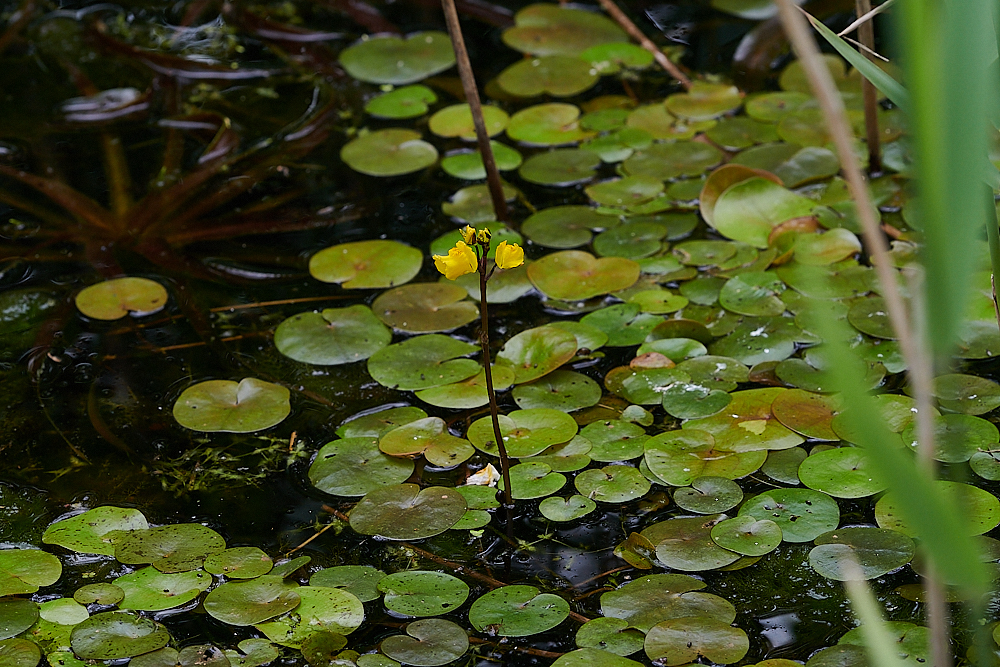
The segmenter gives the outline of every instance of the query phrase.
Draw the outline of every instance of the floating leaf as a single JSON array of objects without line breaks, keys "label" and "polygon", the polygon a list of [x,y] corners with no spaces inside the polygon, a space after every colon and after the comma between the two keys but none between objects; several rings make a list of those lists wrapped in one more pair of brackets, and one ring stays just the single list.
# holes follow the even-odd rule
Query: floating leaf
[{"label": "floating leaf", "polygon": [[153,652],[138,656],[129,662],[130,667],[229,667],[229,660],[221,649],[210,645],[199,645],[197,646],[187,646],[179,651],[171,647],[165,647]]},{"label": "floating leaf", "polygon": [[119,606],[123,609],[130,609],[138,611],[162,611],[183,605],[195,599],[212,584],[212,577],[206,573],[201,571],[174,573],[163,573],[153,567],[146,567],[115,579],[114,584],[123,590],[125,595]]},{"label": "floating leaf", "polygon": [[479,315],[479,311],[475,304],[466,300],[467,295],[466,290],[456,285],[441,283],[419,283],[400,286],[379,295],[372,304],[372,309],[376,316],[386,324],[396,329],[412,333],[427,333],[451,330],[475,320]]},{"label": "floating leaf", "polygon": [[[464,187],[454,194],[448,202],[444,202],[441,206],[442,211],[447,215],[461,221],[473,224],[495,221],[496,215],[487,184]],[[517,195],[517,191],[506,184],[502,184],[502,191],[506,201],[512,201]],[[478,278],[476,278],[476,295],[478,298]]]},{"label": "floating leaf", "polygon": [[9,549],[0,549],[0,596],[29,594],[37,591],[39,587],[51,585],[58,580],[62,572],[62,564],[55,556],[37,549]]},{"label": "floating leaf", "polygon": [[441,467],[453,467],[465,461],[475,452],[469,441],[450,435],[443,419],[435,417],[428,417],[399,427],[383,435],[379,442],[379,449],[385,454],[397,457],[414,458],[422,454],[431,465]]},{"label": "floating leaf", "polygon": [[114,555],[114,545],[112,541],[116,531],[144,530],[149,527],[144,515],[136,509],[106,506],[92,509],[54,523],[48,527],[42,537],[42,543],[58,545],[76,552],[100,554],[109,556]]},{"label": "floating leaf", "polygon": [[661,249],[661,241],[667,234],[667,226],[651,221],[628,221],[598,235],[594,240],[594,248],[598,255],[621,257],[636,259],[647,257],[656,253]]},{"label": "floating leaf", "polygon": [[315,278],[326,283],[340,283],[345,289],[361,289],[388,288],[408,282],[419,272],[424,257],[419,250],[395,241],[387,240],[372,240],[340,244],[329,247],[313,255],[309,263],[309,272]]},{"label": "floating leaf", "polygon": [[584,316],[581,321],[584,324],[595,327],[607,335],[606,345],[614,347],[630,346],[639,344],[645,341],[654,328],[663,321],[663,318],[653,314],[641,314],[639,305],[632,303],[612,305],[595,311]]},{"label": "floating leaf", "polygon": [[465,654],[469,646],[468,637],[465,630],[453,622],[442,619],[426,619],[413,622],[406,626],[407,635],[393,635],[383,640],[380,646],[383,653],[401,663],[421,667],[435,667],[453,662]]},{"label": "floating leaf", "polygon": [[780,186],[765,178],[753,177],[730,186],[719,196],[713,211],[713,226],[725,237],[747,243],[758,248],[767,248],[768,236],[776,225],[790,219],[809,215],[815,203]]},{"label": "floating leaf", "polygon": [[599,402],[602,394],[600,386],[586,375],[572,371],[556,370],[537,380],[517,386],[512,393],[514,399],[520,409],[545,408],[556,409],[567,413],[595,405]]},{"label": "floating leaf", "polygon": [[675,384],[688,382],[690,378],[686,373],[675,368],[662,367],[644,368],[618,367],[609,372],[605,379],[605,385],[612,392],[623,397],[630,402],[639,405],[654,405],[659,403],[667,389]]},{"label": "floating leaf", "polygon": [[663,192],[664,186],[660,179],[654,177],[637,175],[639,176],[628,176],[600,182],[585,188],[585,192],[592,200],[601,205],[615,207],[631,207],[648,202]]},{"label": "floating leaf", "polygon": [[170,638],[167,629],[153,620],[139,617],[123,612],[108,612],[96,614],[74,627],[71,636],[71,645],[75,654],[86,660],[116,660],[135,656],[157,650],[166,645]]},{"label": "floating leaf", "polygon": [[226,542],[217,532],[208,527],[192,523],[167,525],[143,530],[133,530],[118,537],[115,542],[115,558],[121,562],[128,564],[151,564],[163,573],[184,572],[200,568],[206,557],[224,551]]},{"label": "floating leaf", "polygon": [[[995,448],[1000,440],[1000,434],[994,424],[981,418],[963,414],[938,415],[934,419],[934,439],[935,451],[934,458],[939,461],[951,463],[966,461],[978,453],[983,453]],[[916,420],[913,420],[901,433],[904,442],[915,449],[918,445]]]},{"label": "floating leaf", "polygon": [[738,505],[743,499],[743,493],[738,484],[727,478],[715,476],[701,476],[693,479],[690,487],[681,488],[676,490],[673,497],[675,504],[684,509],[701,514],[717,514],[728,510]]},{"label": "floating leaf", "polygon": [[[428,121],[428,128],[436,135],[447,138],[458,137],[468,141],[475,140],[477,136],[469,104],[463,103],[446,107],[436,112]],[[498,107],[487,105],[482,105],[482,116],[488,136],[492,137],[503,131],[509,120],[508,114]]]},{"label": "floating leaf", "polygon": [[340,55],[340,63],[351,76],[359,80],[379,84],[403,85],[413,83],[448,69],[456,62],[450,39],[446,33],[434,31],[414,33],[405,38],[392,35],[369,37],[343,50]]},{"label": "floating leaf", "polygon": [[[441,160],[441,168],[451,176],[467,180],[478,180],[486,178],[486,172],[481,153],[477,150],[463,149],[450,153]],[[505,171],[516,169],[522,164],[523,158],[520,152],[506,145],[496,141],[491,141],[490,144],[498,170]]]},{"label": "floating leaf", "polygon": [[852,304],[848,314],[848,320],[856,329],[873,337],[892,339],[897,338],[890,321],[885,303],[882,297],[872,296],[857,300]]},{"label": "floating leaf", "polygon": [[[964,483],[939,480],[934,482],[940,491],[951,498],[965,519],[966,525],[962,527],[971,535],[981,535],[1000,525],[1000,500],[989,491]],[[897,501],[894,492],[888,492],[875,504],[875,519],[880,527],[894,530],[911,537],[917,536],[914,530],[904,522],[899,513]]]},{"label": "floating leaf", "polygon": [[813,454],[803,461],[798,470],[798,475],[802,483],[811,488],[839,498],[860,498],[869,496],[884,490],[887,486],[872,469],[873,465],[865,449],[854,447],[841,447]]},{"label": "floating leaf", "polygon": [[522,331],[508,340],[497,356],[497,363],[506,365],[514,370],[514,384],[522,384],[536,380],[554,371],[567,362],[576,354],[579,345],[575,336],[570,332],[556,328],[543,326]]},{"label": "floating leaf", "polygon": [[596,259],[587,252],[568,250],[547,255],[529,266],[528,275],[533,284],[550,298],[566,300],[581,300],[626,288],[635,283],[639,276],[640,268],[634,261],[622,258],[606,258]]},{"label": "floating leaf", "polygon": [[748,556],[762,556],[772,551],[779,546],[782,540],[782,533],[780,527],[774,522],[766,519],[760,520],[748,515],[722,520],[711,529],[712,540],[721,547]]},{"label": "floating leaf", "polygon": [[230,548],[220,553],[212,555],[205,559],[204,568],[209,573],[224,576],[228,579],[250,579],[266,574],[272,569],[273,563],[272,558],[258,548],[250,546]]},{"label": "floating leaf", "polygon": [[638,107],[631,112],[626,123],[628,128],[644,130],[656,140],[675,140],[690,139],[700,131],[706,130],[715,125],[715,120],[703,121],[690,121],[679,119],[669,113],[661,102]]},{"label": "floating leaf", "polygon": [[84,585],[76,590],[73,597],[75,601],[83,605],[95,604],[106,605],[114,605],[121,601],[124,597],[124,591],[117,586],[107,583],[97,583]]},{"label": "floating leaf", "polygon": [[1000,384],[986,378],[964,374],[949,374],[935,378],[933,390],[941,406],[946,409],[970,415],[978,415],[987,413],[1000,406]]},{"label": "floating leaf", "polygon": [[231,625],[244,626],[258,624],[295,609],[301,601],[297,591],[299,586],[278,576],[270,574],[246,581],[227,582],[210,591],[203,604],[206,612],[214,618]]},{"label": "floating leaf", "polygon": [[478,351],[479,347],[439,334],[429,334],[408,339],[377,351],[368,361],[368,370],[374,379],[385,386],[402,390],[421,390],[461,381],[477,374],[481,368],[475,360],[458,358]]},{"label": "floating leaf", "polygon": [[313,587],[323,587],[340,588],[350,593],[364,603],[378,599],[381,594],[377,587],[378,582],[387,575],[382,571],[370,566],[348,565],[341,565],[321,570],[312,575],[309,580],[309,585]]},{"label": "floating leaf", "polygon": [[713,436],[708,432],[689,429],[681,431],[670,431],[650,438],[645,444],[645,461],[651,473],[668,485],[685,486],[693,483],[696,478],[704,476],[715,476],[736,479],[750,474],[759,468],[767,457],[764,451],[735,452],[718,450]]},{"label": "floating leaf", "polygon": [[283,321],[275,330],[274,343],[280,353],[294,360],[317,365],[335,365],[364,360],[391,342],[391,332],[383,326],[367,306],[359,304],[339,309],[324,309],[321,313],[306,312],[295,315]]},{"label": "floating leaf", "polygon": [[590,514],[597,506],[594,500],[578,495],[573,495],[568,498],[548,497],[541,501],[539,509],[543,516],[551,521],[562,522],[572,521]]},{"label": "floating leaf", "polygon": [[511,139],[532,145],[549,146],[575,143],[591,137],[593,133],[581,129],[579,123],[580,109],[574,105],[563,103],[547,103],[529,107],[519,111],[512,116],[508,124],[507,133]]},{"label": "floating leaf", "polygon": [[401,87],[380,95],[368,101],[365,106],[365,111],[375,116],[383,118],[399,119],[419,117],[428,111],[428,105],[437,101],[437,97],[433,90],[422,85],[412,85]]},{"label": "floating leaf", "polygon": [[[486,387],[485,369],[477,375],[459,382],[423,390],[417,391],[416,396],[423,401],[436,406],[457,409],[470,409],[488,404],[489,399]],[[513,384],[515,377],[513,368],[501,365],[494,365],[491,370],[494,390],[499,391],[505,390]]]},{"label": "floating leaf", "polygon": [[446,573],[416,570],[409,570],[387,576],[378,581],[378,590],[385,594],[384,603],[389,610],[406,616],[419,617],[435,616],[452,611],[462,605],[469,595],[469,587],[462,581]]},{"label": "floating leaf", "polygon": [[246,433],[267,429],[283,421],[290,414],[289,390],[282,386],[254,378],[245,378],[239,382],[225,380],[210,380],[193,385],[184,390],[173,406],[173,416],[180,425],[195,431]]},{"label": "floating leaf", "polygon": [[438,158],[438,150],[431,144],[422,140],[419,132],[402,128],[388,128],[361,134],[344,145],[340,152],[340,159],[353,170],[366,175],[380,177],[398,176],[419,171],[434,164]]},{"label": "floating leaf", "polygon": [[804,442],[802,438],[779,423],[771,414],[771,405],[778,395],[787,390],[780,388],[766,388],[735,392],[731,395],[733,399],[724,413],[712,417],[686,422],[682,427],[686,429],[699,429],[713,434],[715,438],[715,447],[724,451],[746,452],[762,449],[786,449]]},{"label": "floating leaf", "polygon": [[745,631],[710,618],[692,617],[662,621],[650,629],[646,636],[644,646],[646,654],[651,660],[660,661],[667,665],[679,665],[689,663],[702,656],[713,663],[726,664],[737,662],[745,656],[749,648],[749,641]]},{"label": "floating leaf", "polygon": [[168,297],[167,291],[160,283],[146,278],[134,277],[124,277],[105,281],[85,288],[75,298],[76,306],[84,315],[93,319],[109,321],[119,319],[129,315],[138,317],[158,312],[165,307]]},{"label": "floating leaf", "polygon": [[641,577],[601,596],[601,612],[606,617],[626,620],[629,626],[644,632],[663,620],[687,617],[709,617],[724,623],[730,623],[736,618],[736,610],[728,601],[715,595],[699,592],[706,584],[688,575],[676,574],[655,574]]},{"label": "floating leaf", "polygon": [[639,425],[620,420],[599,420],[586,425],[580,434],[593,444],[589,454],[593,460],[605,462],[624,461],[637,458],[643,455],[644,449],[643,445],[648,439],[644,429]]},{"label": "floating leaf", "polygon": [[815,540],[816,546],[809,553],[809,563],[821,576],[840,581],[855,579],[854,572],[860,574],[862,579],[872,579],[886,574],[903,566],[913,558],[915,548],[913,541],[907,536],[893,530],[870,527],[846,527],[820,535]]},{"label": "floating leaf", "polygon": [[601,230],[614,222],[589,206],[557,206],[541,210],[526,218],[521,228],[522,233],[534,243],[547,247],[559,249],[574,248],[590,242],[593,230]]},{"label": "floating leaf", "polygon": [[697,571],[714,569],[730,564],[738,559],[740,555],[719,546],[712,540],[711,533],[713,527],[723,519],[725,515],[710,515],[710,516],[686,518],[674,518],[655,524],[641,533],[656,546],[656,559],[666,567],[684,571]]},{"label": "floating leaf", "polygon": [[[279,655],[278,649],[267,640],[254,638],[241,641],[238,646],[241,653],[231,650],[226,650],[225,653],[233,667],[261,667],[270,663],[277,659]],[[317,636],[323,634],[317,632]]]},{"label": "floating leaf", "polygon": [[556,595],[540,592],[536,587],[525,585],[508,585],[493,590],[478,598],[472,605],[469,611],[469,620],[475,629],[481,632],[489,630],[491,634],[514,637],[534,635],[556,627],[569,615],[569,604],[562,598]]},{"label": "floating leaf", "polygon": [[765,462],[761,467],[761,471],[773,479],[786,484],[795,485],[800,484],[797,470],[807,456],[806,451],[800,446],[785,450],[770,451]]},{"label": "floating leaf", "polygon": [[698,176],[719,163],[723,157],[723,153],[710,144],[694,141],[678,141],[670,143],[655,143],[646,148],[636,151],[622,163],[623,170],[630,175],[645,176],[660,180],[666,180],[686,176]]},{"label": "floating leaf", "polygon": [[711,119],[718,117],[741,106],[744,96],[736,86],[720,83],[711,83],[703,81],[694,81],[691,86],[686,92],[671,94],[665,101],[666,108],[676,116],[695,121]]},{"label": "floating leaf", "polygon": [[309,481],[321,491],[340,496],[362,496],[378,488],[403,482],[413,473],[414,465],[412,461],[388,456],[381,452],[376,439],[369,437],[350,437],[328,443],[321,448],[309,469]]},{"label": "floating leaf", "polygon": [[797,389],[793,389],[782,393],[773,400],[771,408],[773,416],[785,426],[811,439],[822,440],[837,440],[838,436],[831,427],[832,418],[840,408],[839,399]]},{"label": "floating leaf", "polygon": [[19,634],[31,627],[39,617],[39,607],[35,602],[25,599],[9,599],[0,601],[0,640],[6,640]]},{"label": "floating leaf", "polygon": [[327,632],[345,635],[359,627],[364,619],[364,611],[362,603],[352,594],[339,588],[303,586],[294,590],[301,600],[292,614],[278,617],[268,622],[255,624],[256,629],[264,633],[272,642],[294,648],[300,648],[305,640],[314,632]]},{"label": "floating leaf", "polygon": [[568,442],[551,446],[529,459],[531,461],[546,463],[555,472],[571,472],[582,469],[589,465],[591,460],[588,454],[593,445],[584,437],[576,435]]},{"label": "floating leaf", "polygon": [[612,42],[627,42],[626,36],[616,24],[602,14],[575,8],[540,3],[528,6],[518,11],[514,18],[515,26],[505,30],[502,36],[504,43],[516,50],[533,55],[551,55],[580,56],[586,49]]},{"label": "floating leaf", "polygon": [[[595,170],[601,165],[601,158],[589,150],[573,149],[557,149],[535,154],[527,159],[519,169],[519,174],[524,180],[541,185],[564,187],[588,181],[594,176]],[[531,235],[522,225],[522,230],[526,234]],[[572,246],[551,246],[554,247],[576,247]]]},{"label": "floating leaf", "polygon": [[422,490],[415,484],[398,484],[377,489],[368,493],[350,512],[350,526],[360,534],[377,536],[391,540],[421,539],[442,533],[452,527],[465,513],[467,506],[463,496],[453,489],[442,487],[429,487]]},{"label": "floating leaf", "polygon": [[625,42],[609,42],[591,47],[579,54],[580,58],[590,63],[593,68],[601,75],[617,74],[622,68],[641,69],[653,64],[654,55],[640,46]]},{"label": "floating leaf", "polygon": [[[534,456],[550,446],[567,442],[577,433],[577,424],[572,417],[558,410],[543,408],[515,410],[508,415],[499,415],[500,429],[508,455],[517,458]],[[481,451],[496,456],[498,452],[491,418],[487,416],[476,421],[469,427],[467,438]]]},{"label": "floating leaf", "polygon": [[614,503],[622,503],[632,501],[645,495],[650,489],[650,483],[637,469],[630,466],[620,465],[611,465],[598,469],[589,469],[582,472],[575,478],[574,482],[579,494],[599,502]]},{"label": "floating leaf", "polygon": [[714,143],[728,151],[736,151],[758,144],[777,141],[778,137],[774,124],[759,121],[748,117],[727,117],[720,120],[716,126],[707,130],[705,134]]},{"label": "floating leaf", "polygon": [[809,489],[774,489],[748,499],[740,508],[739,515],[774,521],[781,528],[784,541],[797,543],[811,541],[820,535],[837,528],[840,518],[840,512],[837,503],[828,495]]},{"label": "floating leaf", "polygon": [[497,82],[501,89],[511,95],[522,97],[533,97],[546,93],[556,97],[571,97],[591,88],[599,79],[599,74],[589,63],[579,58],[560,55],[550,55],[533,58],[523,59],[509,66],[498,75]]}]

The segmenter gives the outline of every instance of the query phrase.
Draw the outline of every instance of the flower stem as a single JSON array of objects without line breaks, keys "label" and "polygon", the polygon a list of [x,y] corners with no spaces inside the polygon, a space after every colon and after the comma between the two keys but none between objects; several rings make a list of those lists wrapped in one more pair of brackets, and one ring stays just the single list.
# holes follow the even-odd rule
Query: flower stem
[{"label": "flower stem", "polygon": [[481,312],[481,327],[480,342],[482,347],[487,391],[490,405],[494,435],[499,453],[501,468],[501,472],[504,484],[504,496],[505,504],[509,507],[513,505],[509,472],[509,460],[499,425],[497,404],[492,380],[487,301],[487,256],[489,248],[489,241],[480,246],[481,250],[479,261]]}]

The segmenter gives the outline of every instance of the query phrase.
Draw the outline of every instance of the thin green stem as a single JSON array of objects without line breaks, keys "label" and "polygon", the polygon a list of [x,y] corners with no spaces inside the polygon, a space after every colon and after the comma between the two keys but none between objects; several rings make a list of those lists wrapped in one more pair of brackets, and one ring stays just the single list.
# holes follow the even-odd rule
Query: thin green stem
[{"label": "thin green stem", "polygon": [[504,484],[504,495],[505,503],[508,507],[513,505],[509,472],[510,465],[508,456],[500,429],[498,417],[499,413],[492,381],[487,299],[487,257],[489,246],[488,240],[484,245],[477,247],[477,253],[479,261],[481,312],[481,331],[480,338],[483,354],[486,384],[490,407],[495,440],[497,444],[501,466],[501,472]]},{"label": "thin green stem", "polygon": [[997,277],[1000,272],[1000,228],[998,228],[998,222],[996,210],[996,204],[993,197],[992,191],[987,191],[985,199],[987,203],[986,229],[990,255],[992,275],[991,276],[992,294],[995,312],[1000,327],[1000,303],[998,303],[996,285]]}]

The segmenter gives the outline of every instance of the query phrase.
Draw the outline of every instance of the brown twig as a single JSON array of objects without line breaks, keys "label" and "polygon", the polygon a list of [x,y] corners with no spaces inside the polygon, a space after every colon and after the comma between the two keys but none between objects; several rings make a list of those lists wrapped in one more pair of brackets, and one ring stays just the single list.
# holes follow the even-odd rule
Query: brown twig
[{"label": "brown twig", "polygon": [[[881,172],[880,141],[877,113],[878,109],[877,91],[871,82],[866,78],[862,77],[862,88],[866,130],[866,139],[869,156],[869,173]],[[859,42],[869,50],[874,50],[874,27],[873,22],[869,21],[860,25],[858,29]],[[871,10],[871,0],[856,0],[856,12],[859,17],[867,15]],[[871,55],[866,56],[872,61]]]},{"label": "brown twig", "polygon": [[509,221],[508,209],[502,185],[483,117],[481,101],[462,33],[454,0],[441,0],[448,30],[456,56],[456,60],[465,96],[470,109],[476,133],[477,141],[486,172],[488,186],[497,220],[504,222]]},{"label": "brown twig", "polygon": [[621,10],[612,0],[599,0],[602,7],[632,38],[639,42],[641,46],[651,53],[658,64],[683,86],[688,91],[691,87],[691,81]]}]

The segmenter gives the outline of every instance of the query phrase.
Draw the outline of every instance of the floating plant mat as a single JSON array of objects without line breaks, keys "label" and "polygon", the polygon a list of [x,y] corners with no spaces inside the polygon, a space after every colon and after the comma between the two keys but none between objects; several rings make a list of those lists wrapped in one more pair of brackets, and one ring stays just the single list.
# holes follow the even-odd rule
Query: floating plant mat
[{"label": "floating plant mat", "polygon": [[[134,667],[446,665],[475,661],[623,667],[644,664],[865,664],[840,588],[852,558],[897,619],[914,618],[915,542],[832,387],[817,312],[833,313],[852,328],[855,361],[900,452],[915,448],[914,402],[905,395],[904,364],[873,271],[862,254],[856,215],[800,69],[791,65],[776,92],[754,93],[696,74],[688,92],[667,83],[651,56],[594,6],[525,5],[472,46],[510,220],[496,220],[448,37],[430,14],[417,31],[387,23],[410,15],[408,1],[361,26],[362,5],[341,12],[294,2],[272,7],[250,4],[200,27],[152,2],[149,22],[102,8],[102,32],[69,15],[36,15],[23,30],[37,59],[20,42],[5,51],[5,85],[47,102],[31,132],[5,116],[4,163],[42,180],[21,192],[4,166],[0,180],[32,206],[6,210],[0,281],[0,378],[5,476],[0,485],[0,665],[81,667],[83,660],[131,660]],[[1000,437],[995,426],[1000,390],[984,368],[1000,347],[988,280],[977,274],[960,356],[965,361],[934,378],[936,451],[949,477],[938,484],[964,508],[970,534],[985,535],[999,523]],[[490,230],[489,269],[501,242],[524,244],[528,262],[493,274],[488,285],[490,347],[484,357],[478,274],[442,279],[430,259],[455,247],[466,223]],[[919,252],[906,166],[905,138],[884,147],[886,174],[869,182],[901,272]],[[509,542],[496,438],[488,412],[486,368],[498,395],[515,505]],[[81,62],[100,86],[129,85],[68,101],[60,62]],[[78,178],[72,166],[114,163],[86,146],[116,145],[120,137],[131,174]],[[173,115],[145,100],[166,72],[178,72]],[[858,118],[858,78],[830,61],[852,119]],[[891,625],[911,656],[927,657],[925,628]],[[795,616],[795,645],[783,642],[775,607]],[[901,132],[896,111],[880,115],[884,139]],[[753,16],[755,3],[714,1],[714,7]],[[144,144],[131,136],[141,113]],[[121,224],[130,230],[98,249]],[[171,183],[198,191],[187,199]]]}]

